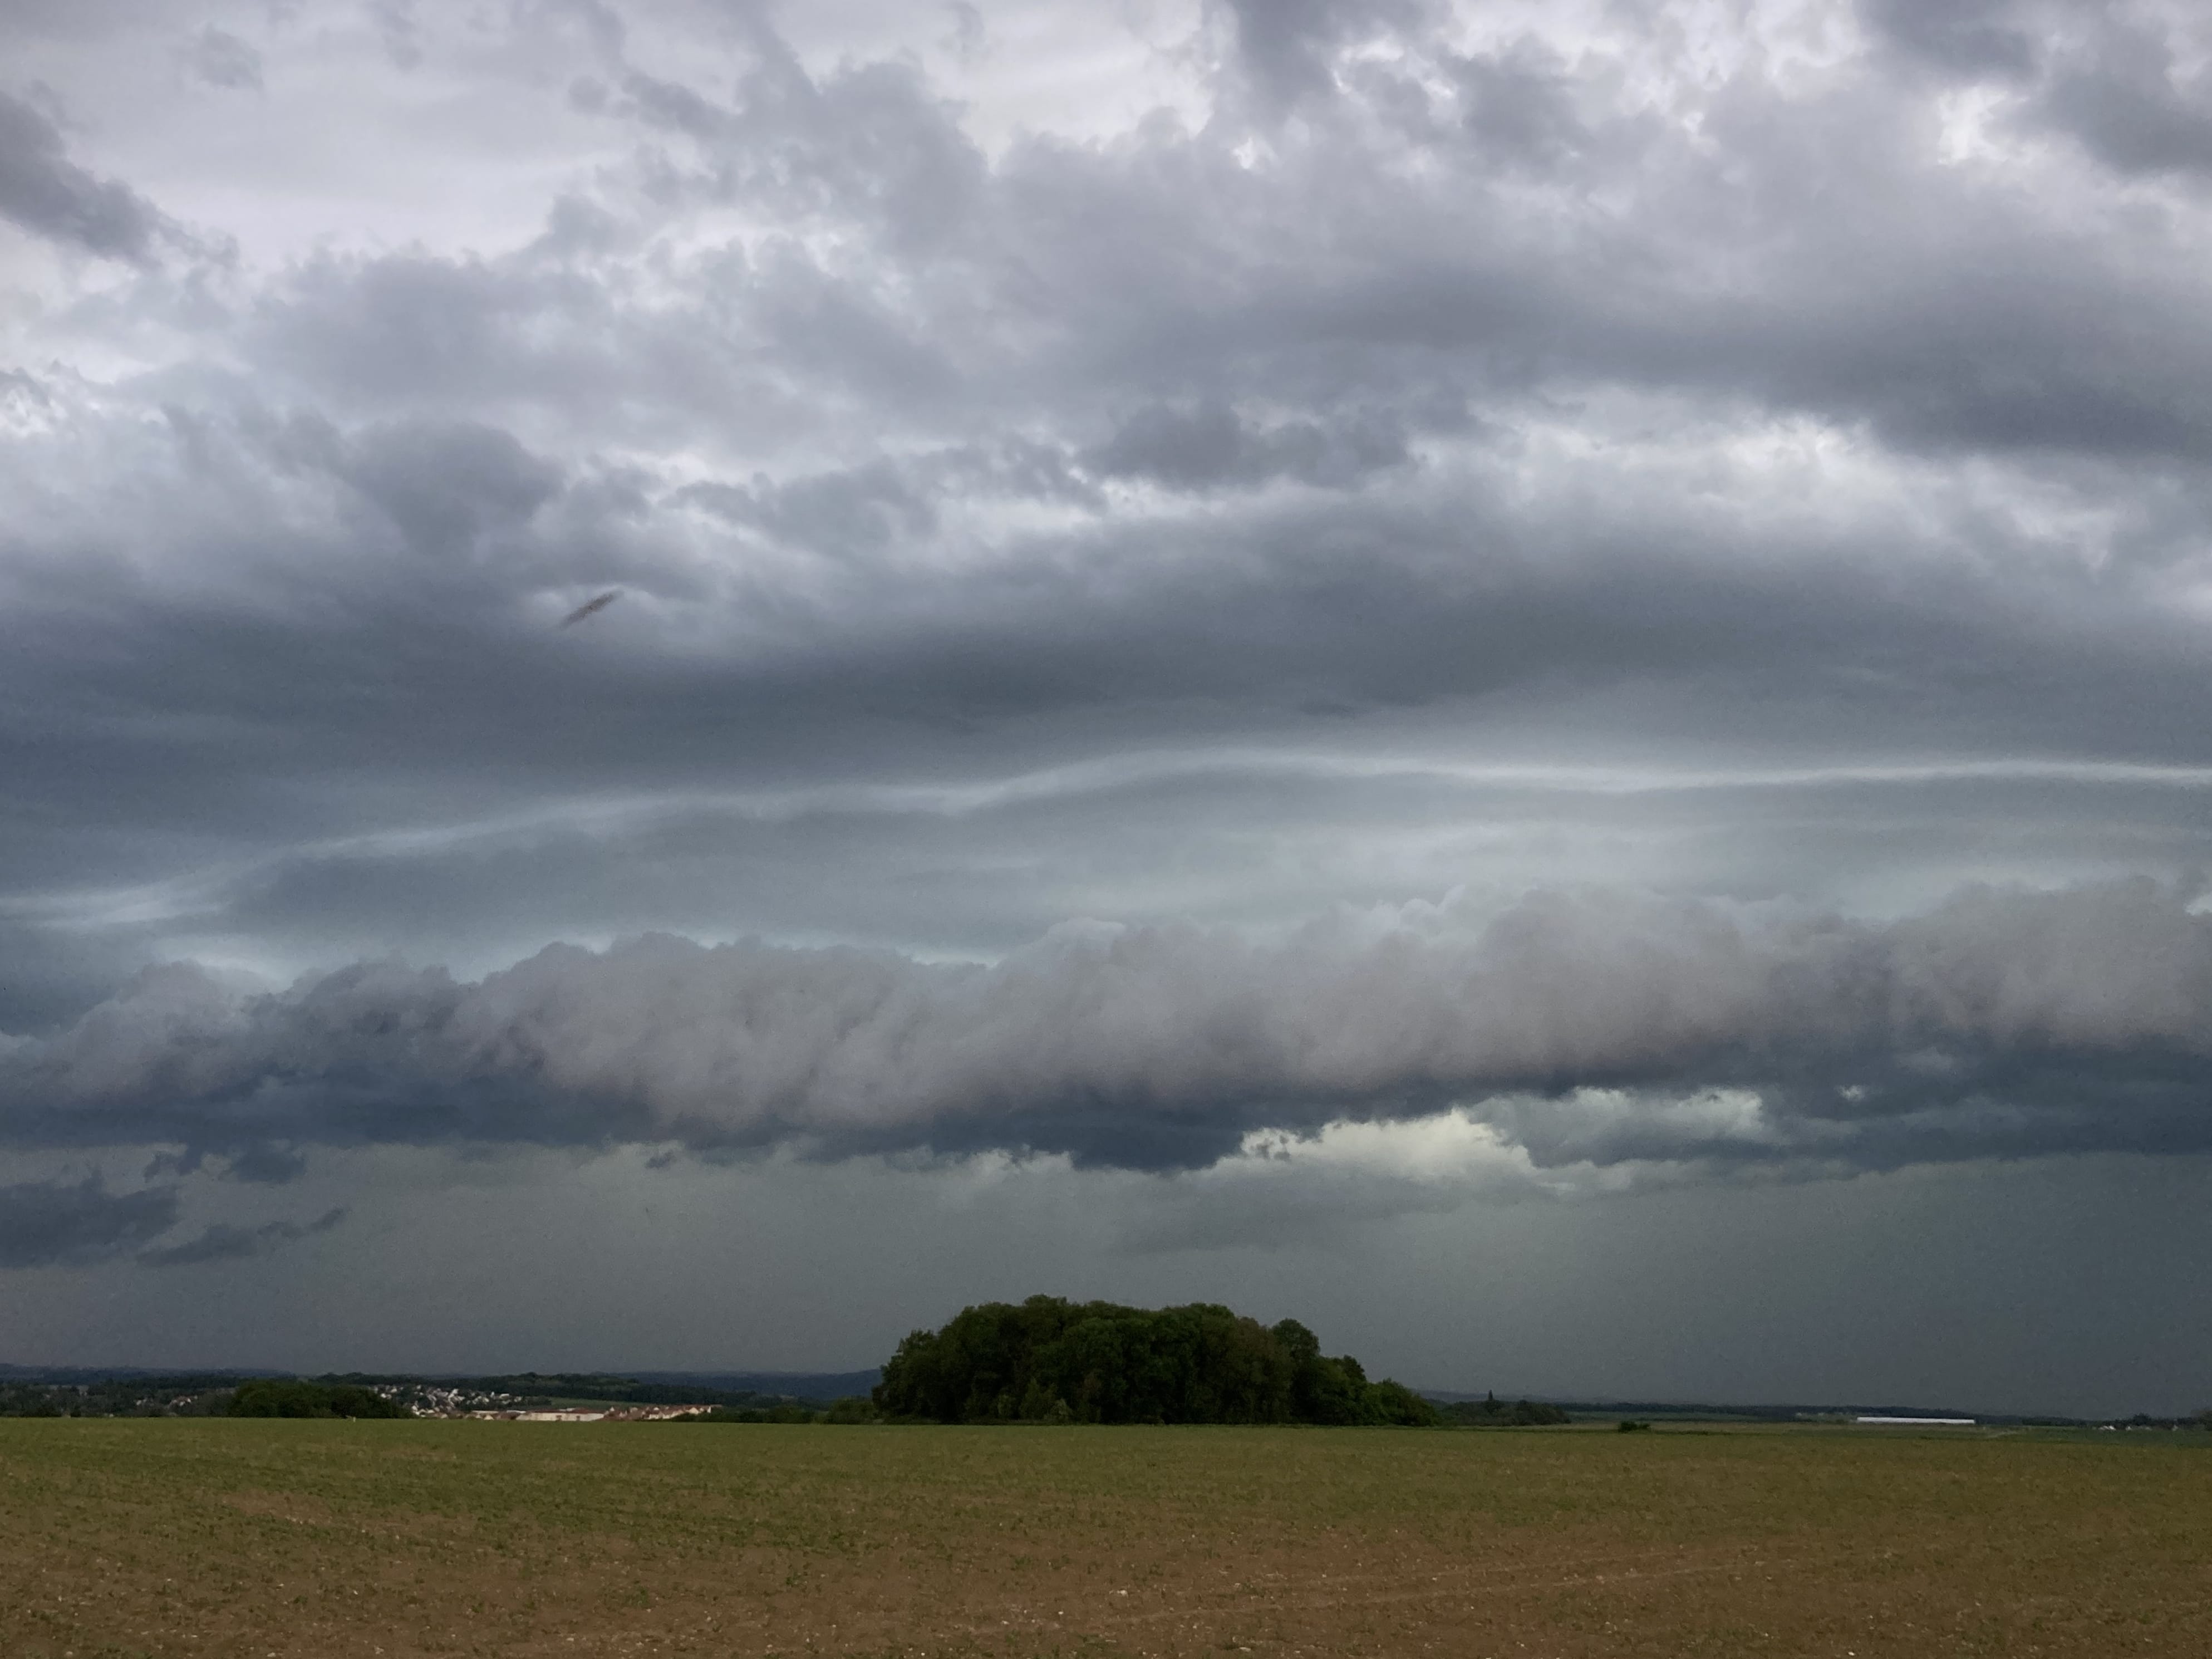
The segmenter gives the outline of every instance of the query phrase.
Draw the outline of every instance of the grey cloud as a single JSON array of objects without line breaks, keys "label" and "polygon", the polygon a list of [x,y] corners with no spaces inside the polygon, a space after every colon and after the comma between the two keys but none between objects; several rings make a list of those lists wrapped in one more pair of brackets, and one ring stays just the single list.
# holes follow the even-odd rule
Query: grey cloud
[{"label": "grey cloud", "polygon": [[100,37],[161,21],[165,9],[149,0],[16,0],[9,11],[9,23],[28,39],[64,40]]},{"label": "grey cloud", "polygon": [[1945,70],[1970,75],[1998,74],[2018,76],[2031,72],[2038,58],[2038,43],[2032,27],[2024,27],[2019,0],[1860,0],[1860,15],[1875,30],[1907,52]]},{"label": "grey cloud", "polygon": [[696,166],[666,157],[658,179],[662,188],[769,205],[797,224],[818,216],[880,230],[890,251],[911,256],[940,248],[963,229],[985,185],[985,161],[947,102],[936,95],[911,66],[896,62],[847,63],[821,78],[810,75],[779,36],[756,23],[747,28],[752,61],[738,79],[732,103],[720,104],[686,85],[635,71],[624,79],[620,112],[693,142],[701,158]]},{"label": "grey cloud", "polygon": [[348,1212],[343,1207],[335,1207],[309,1224],[275,1221],[248,1228],[228,1223],[209,1224],[198,1236],[173,1245],[145,1249],[136,1259],[145,1266],[177,1267],[239,1261],[268,1254],[289,1243],[330,1231],[344,1220]]},{"label": "grey cloud", "polygon": [[832,393],[915,408],[940,399],[957,390],[960,378],[945,347],[867,282],[830,272],[794,246],[786,244],[771,247],[751,272],[755,325],[773,342],[776,357]]},{"label": "grey cloud", "polygon": [[[228,592],[101,591],[83,562],[21,582],[0,662],[0,738],[9,775],[70,825],[19,821],[7,845],[17,893],[21,1030],[80,1009],[126,939],[157,952],[179,927],[229,928],[326,963],[357,951],[430,949],[504,961],[555,935],[608,937],[644,927],[1001,950],[1073,908],[1159,917],[1169,890],[1201,904],[1270,866],[1253,841],[1339,823],[1328,788],[1250,794],[1226,772],[1193,779],[1218,805],[1176,807],[1183,839],[1155,833],[1158,798],[1130,792],[976,829],[866,830],[821,813],[781,832],[702,814],[601,831],[588,817],[495,841],[407,859],[313,845],[363,827],[495,819],[520,803],[870,780],[973,781],[1160,743],[1190,750],[1374,744],[1392,722],[1428,721],[1428,738],[1545,757],[1599,733],[1598,753],[1670,752],[1690,733],[1784,754],[1806,743],[1871,753],[2098,754],[2118,732],[2138,757],[2200,763],[2212,713],[2191,628],[2150,575],[2081,578],[1997,526],[1953,550],[1913,546],[1913,580],[1899,586],[1878,541],[1788,554],[1733,521],[1638,497],[1539,516],[1546,533],[1481,504],[1505,479],[1417,502],[1291,502],[1240,520],[1062,533],[1011,562],[946,573],[913,556],[920,529],[959,507],[922,466],[857,470],[718,497],[830,565],[720,579],[656,551],[706,498],[640,527],[613,514],[568,526],[575,487],[513,530],[535,486],[493,514],[428,427],[391,437],[278,427],[255,441],[295,459],[270,508],[288,544],[252,517],[191,526]],[[1735,890],[1790,891],[1880,852],[1881,811],[1907,811],[1971,870],[2018,839],[1990,785],[1952,790],[1941,807],[1867,797],[1855,831],[1835,796],[1789,803],[1810,830],[1738,811],[1729,860],[1699,855],[1697,878]],[[462,557],[392,557],[397,538],[346,481],[374,453],[388,500],[498,526]],[[2134,866],[2173,870],[2202,855],[2151,801],[2103,793]],[[29,894],[148,882],[150,921],[70,933],[118,904],[35,908]],[[588,641],[550,631],[574,602],[618,581],[635,596]],[[2076,792],[2073,859],[2102,869],[2093,797]],[[1345,823],[1350,846],[1389,822],[1381,805]],[[2048,793],[2021,805],[2027,823],[2058,829]],[[1428,821],[1450,834],[1454,807],[1431,804]],[[179,537],[194,507],[149,533]]]},{"label": "grey cloud", "polygon": [[418,551],[435,553],[465,550],[484,534],[520,529],[557,493],[562,481],[559,469],[530,453],[507,431],[471,422],[410,422],[380,426],[363,434],[347,464],[348,478],[387,516]]},{"label": "grey cloud", "polygon": [[[1865,69],[1807,97],[1744,79],[1713,103],[1703,148],[1644,113],[1578,106],[1579,85],[1547,49],[1524,42],[1490,55],[1429,54],[1459,88],[1462,137],[1394,112],[1421,87],[1413,72],[1369,66],[1348,92],[1379,125],[1247,170],[1229,157],[1226,135],[1152,132],[1112,151],[1024,142],[989,168],[912,70],[850,67],[819,80],[768,45],[727,106],[687,85],[637,78],[623,107],[653,131],[681,135],[706,157],[647,173],[661,213],[736,196],[791,234],[700,260],[700,301],[639,311],[599,267],[561,263],[554,245],[495,263],[398,258],[319,267],[266,314],[272,337],[337,390],[465,399],[626,394],[619,405],[742,414],[748,404],[835,429],[788,392],[795,382],[942,428],[971,420],[1090,425],[1095,400],[1201,410],[1256,398],[1289,406],[1285,436],[1319,424],[1297,405],[1358,403],[1412,431],[1473,396],[1512,408],[1535,385],[1623,384],[1757,399],[1847,422],[1871,418],[1899,446],[2192,454],[2209,429],[2193,263],[2153,239],[2051,219],[1929,167],[1905,112],[1915,94]],[[830,228],[875,247],[876,259],[830,268],[796,238]],[[1430,163],[1431,185],[1394,176],[1405,152]],[[1501,155],[1534,173],[1540,194],[1498,173]],[[1624,215],[1594,212],[1590,193],[1621,194]],[[1736,247],[1726,282],[1711,264],[1715,244]]]},{"label": "grey cloud", "polygon": [[781,541],[832,554],[872,552],[928,536],[938,526],[933,493],[906,470],[883,460],[854,469],[780,482],[763,480],[750,488],[724,483],[691,485],[677,492],[675,501],[695,505],[730,523],[749,526]]},{"label": "grey cloud", "polygon": [[[794,1141],[830,1154],[908,1147],[1057,1150],[1093,1164],[1178,1168],[1212,1163],[1258,1128],[1309,1130],[1334,1118],[1418,1115],[1456,1100],[1504,1099],[1493,1115],[1539,1162],[1820,1158],[1844,1166],[2063,1150],[2200,1149],[2212,1144],[2212,920],[2190,913],[2187,893],[2142,881],[2057,893],[1971,890],[1930,913],[1886,926],[1594,893],[1535,896],[1487,921],[1454,908],[1415,907],[1381,925],[1345,915],[1273,943],[1192,927],[1066,928],[989,968],[926,964],[889,954],[644,939],[597,954],[560,945],[471,986],[437,972],[367,964],[241,1003],[188,964],[154,970],[64,1034],[15,1053],[3,1073],[6,1131],[23,1142],[173,1139],[211,1146],[279,1135],[299,1142],[678,1140],[702,1148]],[[1718,1129],[1678,1102],[1718,1088],[1759,1097],[1759,1130]],[[1590,1089],[1649,1097],[1592,1120]]]},{"label": "grey cloud", "polygon": [[2103,163],[2127,173],[2212,171],[2212,75],[2202,70],[2186,80],[2177,76],[2173,44],[2148,27],[2130,27],[2125,18],[2099,16],[2087,42],[2054,62],[2048,83],[2030,106],[2031,117],[2070,133]]},{"label": "grey cloud", "polygon": [[2199,171],[2212,167],[2212,88],[2201,70],[2192,76],[2179,73],[2182,61],[2202,58],[2203,40],[2191,40],[2188,9],[2140,5],[2038,5],[2024,0],[1951,0],[1925,5],[1905,0],[1867,0],[1861,13],[1884,38],[1943,73],[1969,77],[1996,76],[2013,83],[2021,95],[2012,118],[2030,131],[2057,130],[2069,135],[2104,165],[2129,174]]},{"label": "grey cloud", "polygon": [[[603,472],[595,517],[512,545],[486,570],[511,592],[544,574],[577,582],[625,576],[700,602],[699,622],[719,630],[748,626],[744,598],[789,618],[807,617],[744,660],[661,667],[640,660],[641,691],[663,679],[673,696],[692,674],[710,673],[732,697],[769,676],[853,688],[855,672],[902,681],[898,693],[923,716],[933,672],[973,682],[994,659],[1050,663],[1103,701],[1142,678],[1159,695],[1333,689],[1371,699],[1486,691],[1527,670],[1571,681],[1584,669],[1767,662],[1799,678],[1809,663],[1885,656],[1917,677],[1941,677],[1969,656],[1978,675],[2049,685],[2054,665],[2027,659],[2055,628],[2097,654],[2085,667],[2107,684],[2152,669],[2179,623],[2125,580],[2090,582],[2000,516],[1963,501],[1952,545],[1923,546],[1918,589],[1904,604],[1881,574],[1873,541],[1805,550],[1786,589],[1764,580],[1749,557],[1754,532],[1694,504],[1585,495],[1537,528],[1498,500],[1515,483],[1504,445],[1479,471],[1427,496],[1407,494],[1372,507],[1268,508],[1203,526],[1078,523],[1036,550],[1029,569],[988,562],[947,575],[913,556],[942,507],[996,468],[1006,487],[1079,497],[1048,448],[1010,451],[980,467],[950,453],[945,462],[870,462],[836,473],[681,487],[659,494],[650,474],[627,482]],[[254,467],[320,471],[358,483],[419,542],[521,529],[548,501],[560,476],[496,426],[431,422],[373,425],[354,438],[309,424],[235,431],[209,428],[194,442],[234,442],[244,488]],[[1237,426],[1218,454],[1171,413],[1128,428],[1100,467],[1164,470],[1194,486],[1203,472],[1291,465],[1325,478],[1334,453],[1348,467],[1387,459],[1396,440],[1385,422],[1324,439],[1301,427],[1255,435]],[[878,556],[869,560],[865,589],[810,590],[773,572],[729,576],[674,556],[681,520],[665,510],[704,505],[782,535]],[[368,648],[374,625],[392,607],[415,609],[420,574],[406,563],[331,562],[331,574],[374,604],[334,619]],[[283,664],[283,639],[264,639],[251,653],[225,648],[219,683],[258,695]],[[155,706],[171,710],[200,676],[164,666]],[[597,568],[577,568],[568,544],[588,537],[601,550]],[[336,544],[355,528],[338,514],[307,533]],[[1209,616],[1231,605],[1241,620],[1233,635],[1216,638]],[[589,687],[603,729],[619,711]],[[267,534],[249,523],[229,560]],[[107,696],[129,684],[102,668]],[[1199,556],[1200,540],[1236,559]],[[1341,604],[1347,589],[1361,592],[1359,610]]]},{"label": "grey cloud", "polygon": [[[652,125],[704,142],[720,138],[727,129],[729,114],[701,94],[681,83],[638,73],[627,76],[622,90],[629,100],[627,111]],[[587,82],[582,90],[583,103],[595,112],[605,106],[607,90]]]},{"label": "grey cloud", "polygon": [[263,85],[263,61],[260,53],[250,43],[211,23],[191,38],[182,51],[182,60],[191,73],[209,86],[224,89],[259,90]]},{"label": "grey cloud", "polygon": [[56,1182],[23,1183],[0,1188],[0,1269],[85,1265],[127,1253],[174,1225],[179,1200],[174,1186],[149,1187],[135,1192],[111,1194],[99,1177],[88,1176],[75,1184]]},{"label": "grey cloud", "polygon": [[1502,54],[1468,56],[1453,65],[1467,106],[1463,118],[1467,129],[1496,153],[1539,167],[1553,167],[1589,147],[1592,137],[1575,107],[1575,84],[1557,54],[1525,41]]},{"label": "grey cloud", "polygon": [[1231,406],[1217,399],[1188,409],[1155,404],[1139,410],[1121,424],[1110,440],[1087,455],[1087,465],[1102,477],[1145,478],[1172,489],[1204,490],[1226,483],[1257,484],[1284,476],[1315,485],[1346,487],[1377,471],[1404,464],[1409,459],[1405,433],[1394,412],[1376,416],[1354,415],[1327,424],[1301,420],[1268,426],[1247,423]]},{"label": "grey cloud", "polygon": [[1338,51],[1350,40],[1376,33],[1391,24],[1410,24],[1420,15],[1417,5],[1387,0],[1220,0],[1232,23],[1236,58],[1247,76],[1269,103],[1279,107],[1330,93],[1334,87],[1333,61]]},{"label": "grey cloud", "polygon": [[[408,253],[362,261],[325,258],[300,271],[288,293],[267,295],[262,302],[263,354],[272,370],[346,388],[352,397],[439,405],[558,385],[560,361],[545,367],[523,336],[533,314],[553,306],[543,278],[509,266]],[[562,292],[569,302],[597,307],[605,296],[572,285]]]},{"label": "grey cloud", "polygon": [[568,201],[556,208],[545,239],[499,260],[405,255],[318,260],[262,301],[247,335],[255,356],[275,382],[345,405],[427,413],[474,410],[495,421],[522,409],[568,428],[581,416],[593,442],[617,435],[655,451],[711,435],[719,442],[750,440],[771,452],[838,428],[864,402],[882,398],[921,408],[941,403],[956,381],[943,350],[864,280],[827,270],[803,249],[778,239],[750,256],[726,248],[703,257],[673,301],[641,306],[629,293],[636,231],[586,204]]},{"label": "grey cloud", "polygon": [[[935,788],[816,787],[714,798],[583,802],[526,816],[295,848],[193,892],[199,927],[307,962],[405,953],[477,973],[526,955],[547,937],[608,939],[652,928],[723,939],[757,930],[787,940],[835,938],[900,949],[981,956],[1015,950],[1066,915],[1237,924],[1305,910],[1316,890],[1360,905],[1475,881],[1485,891],[1515,891],[1581,878],[1599,861],[1610,878],[1759,899],[1787,893],[1812,902],[1859,902],[1869,890],[1942,891],[1964,864],[1989,874],[2049,882],[2109,869],[2111,826],[2125,823],[2131,860],[2168,871],[2212,866],[2204,782],[2150,774],[2139,782],[1984,775],[1786,780],[1657,779],[1640,787],[1602,768],[1573,778],[1461,779],[1425,770],[1200,751],[1155,762]],[[44,1034],[93,1006],[167,937],[158,925],[92,927],[100,899],[88,894],[78,923],[101,942],[100,973],[89,959],[0,1028]],[[41,958],[27,929],[9,972],[28,979]]]},{"label": "grey cloud", "polygon": [[414,0],[366,0],[366,11],[390,64],[404,72],[419,67],[423,58],[420,25],[415,13]]},{"label": "grey cloud", "polygon": [[230,1157],[225,1174],[230,1179],[257,1184],[276,1185],[289,1183],[306,1173],[307,1158],[294,1148],[265,1143],[247,1146]]},{"label": "grey cloud", "polygon": [[175,235],[174,228],[160,211],[121,181],[101,179],[68,159],[62,134],[53,120],[31,103],[0,91],[0,214],[29,232],[98,255],[143,264],[152,261],[160,245]]}]

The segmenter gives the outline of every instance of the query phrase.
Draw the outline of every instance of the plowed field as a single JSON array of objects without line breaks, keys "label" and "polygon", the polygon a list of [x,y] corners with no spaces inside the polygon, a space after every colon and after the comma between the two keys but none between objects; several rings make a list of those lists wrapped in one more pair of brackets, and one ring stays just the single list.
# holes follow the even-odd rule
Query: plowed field
[{"label": "plowed field", "polygon": [[144,1656],[1051,1655],[1698,1656],[2209,1655],[2212,1645],[2212,1435],[1890,1435],[1869,1430],[1419,1431],[1200,1429],[953,1429],[170,1420],[0,1420],[0,1653],[15,1659]]}]

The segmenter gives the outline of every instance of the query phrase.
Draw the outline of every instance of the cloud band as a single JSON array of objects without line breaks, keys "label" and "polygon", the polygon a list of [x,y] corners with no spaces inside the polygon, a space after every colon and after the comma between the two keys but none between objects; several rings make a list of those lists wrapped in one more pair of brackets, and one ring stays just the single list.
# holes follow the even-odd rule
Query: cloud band
[{"label": "cloud band", "polygon": [[[2192,912],[2188,890],[2142,879],[2053,892],[1969,888],[1929,912],[1887,923],[1592,891],[1539,893],[1492,917],[1456,902],[1328,917],[1271,939],[1222,930],[1070,924],[992,965],[929,963],[885,952],[643,937],[599,952],[560,945],[476,982],[388,963],[362,963],[267,994],[240,995],[192,963],[153,969],[51,1041],[18,1042],[0,1064],[0,1129],[18,1146],[176,1142],[217,1151],[263,1144],[678,1142],[702,1151],[787,1144],[823,1156],[894,1151],[1037,1150],[1126,1168],[1201,1167],[1234,1152],[1250,1133],[1472,1107],[1539,1162],[1820,1157],[1847,1165],[2063,1151],[2212,1146],[2212,919]],[[1718,1090],[1753,1104],[1725,1114],[1681,1109]]]}]

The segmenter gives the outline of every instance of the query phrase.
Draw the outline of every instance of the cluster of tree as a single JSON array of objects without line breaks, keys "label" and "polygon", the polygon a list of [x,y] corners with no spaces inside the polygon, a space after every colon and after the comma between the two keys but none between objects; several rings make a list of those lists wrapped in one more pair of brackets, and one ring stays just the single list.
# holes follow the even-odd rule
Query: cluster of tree
[{"label": "cluster of tree", "polygon": [[228,1414],[233,1417],[398,1419],[413,1415],[406,1406],[367,1388],[341,1383],[326,1383],[290,1379],[258,1379],[240,1384],[230,1399]]},{"label": "cluster of tree", "polygon": [[1498,1401],[1493,1394],[1479,1401],[1457,1401],[1439,1407],[1445,1421],[1456,1425],[1483,1427],[1534,1426],[1565,1425],[1571,1420],[1568,1413],[1558,1406],[1523,1399],[1509,1404]]},{"label": "cluster of tree", "polygon": [[968,1308],[938,1332],[915,1331],[902,1342],[873,1393],[874,1404],[886,1417],[945,1422],[1275,1423],[1431,1426],[1443,1420],[1435,1406],[1395,1381],[1371,1382],[1351,1356],[1326,1357],[1312,1332],[1291,1319],[1268,1328],[1219,1305],[1199,1304],[1154,1310],[1036,1296],[1020,1304],[991,1304]]}]

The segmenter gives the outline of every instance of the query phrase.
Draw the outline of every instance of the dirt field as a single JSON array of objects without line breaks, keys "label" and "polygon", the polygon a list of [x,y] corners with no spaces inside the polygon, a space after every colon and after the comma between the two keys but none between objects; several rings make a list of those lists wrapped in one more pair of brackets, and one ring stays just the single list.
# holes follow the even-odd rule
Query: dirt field
[{"label": "dirt field", "polygon": [[2207,1655],[2212,1641],[2212,1436],[1903,1437],[1846,1430],[1448,1432],[1291,1430],[1016,1430],[0,1419],[0,1652],[13,1659],[95,1659],[95,1656],[783,1654],[1578,1656]]}]

